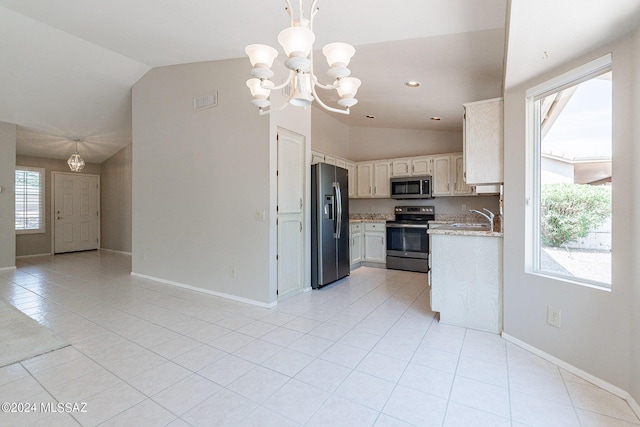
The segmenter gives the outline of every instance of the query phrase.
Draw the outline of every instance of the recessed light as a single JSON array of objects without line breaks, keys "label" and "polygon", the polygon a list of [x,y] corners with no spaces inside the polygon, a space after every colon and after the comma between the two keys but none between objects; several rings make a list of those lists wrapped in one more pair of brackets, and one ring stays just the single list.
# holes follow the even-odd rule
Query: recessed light
[{"label": "recessed light", "polygon": [[420,82],[416,81],[406,81],[405,84],[408,87],[412,88],[416,88],[420,86]]},{"label": "recessed light", "polygon": [[366,115],[365,117],[369,119],[373,119],[376,117],[372,115]]},{"label": "recessed light", "polygon": [[441,117],[435,116],[430,118],[432,119],[430,120],[437,121],[441,121],[442,119]]}]

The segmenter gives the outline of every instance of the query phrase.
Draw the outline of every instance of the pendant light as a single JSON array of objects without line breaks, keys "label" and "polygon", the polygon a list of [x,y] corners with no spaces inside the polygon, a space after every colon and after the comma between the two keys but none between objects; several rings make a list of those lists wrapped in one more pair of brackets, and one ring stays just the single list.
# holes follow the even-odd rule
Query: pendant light
[{"label": "pendant light", "polygon": [[85,166],[85,162],[80,155],[78,151],[78,142],[81,140],[77,138],[72,140],[75,141],[75,152],[69,158],[67,162],[72,172],[81,172]]}]

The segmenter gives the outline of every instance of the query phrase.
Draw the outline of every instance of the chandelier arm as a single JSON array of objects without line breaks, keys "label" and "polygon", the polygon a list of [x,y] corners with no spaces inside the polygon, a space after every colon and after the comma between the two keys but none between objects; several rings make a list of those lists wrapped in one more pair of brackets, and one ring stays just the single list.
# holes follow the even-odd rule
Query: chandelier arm
[{"label": "chandelier arm", "polygon": [[289,15],[290,19],[290,26],[293,27],[294,25],[294,21],[290,0],[286,0],[286,4],[287,6],[285,9]]},{"label": "chandelier arm", "polygon": [[260,83],[261,88],[267,89],[271,91],[283,89],[285,87],[291,82],[295,73],[293,70],[290,70],[288,79],[280,85],[271,87],[267,87],[263,85],[261,80],[261,85]]},{"label": "chandelier arm", "polygon": [[260,109],[259,114],[260,115],[270,115],[268,114],[279,112],[285,109],[289,104],[288,102],[285,102],[283,105],[277,108],[268,107],[270,108],[268,109]]},{"label": "chandelier arm", "polygon": [[325,109],[332,112],[348,115],[350,114],[350,110],[348,108],[344,109],[339,109],[331,107],[325,104],[320,98],[317,93],[314,85],[312,85],[312,92],[315,97],[315,100]]},{"label": "chandelier arm", "polygon": [[309,28],[312,32],[313,30],[313,24],[314,18],[317,13],[319,10],[320,9],[316,7],[317,1],[318,0],[313,0],[311,7],[310,15],[309,20]]},{"label": "chandelier arm", "polygon": [[299,24],[301,25],[303,21],[303,9],[302,0],[298,0],[299,6]]},{"label": "chandelier arm", "polygon": [[316,78],[314,84],[322,89],[327,90],[332,90],[337,89],[338,86],[332,84],[330,85],[325,85],[321,83],[318,82]]}]

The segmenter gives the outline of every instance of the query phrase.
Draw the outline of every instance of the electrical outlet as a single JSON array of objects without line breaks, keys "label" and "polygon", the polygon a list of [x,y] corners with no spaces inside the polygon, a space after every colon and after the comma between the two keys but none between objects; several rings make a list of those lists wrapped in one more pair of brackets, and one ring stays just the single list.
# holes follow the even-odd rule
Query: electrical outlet
[{"label": "electrical outlet", "polygon": [[465,204],[461,204],[461,211],[462,211],[466,212],[467,210],[467,205]]},{"label": "electrical outlet", "polygon": [[235,267],[232,266],[230,269],[230,275],[233,279],[234,278],[237,276],[237,272]]},{"label": "electrical outlet", "polygon": [[265,210],[256,210],[256,221],[264,221],[265,219]]},{"label": "electrical outlet", "polygon": [[558,328],[560,328],[561,324],[561,310],[558,308],[550,306],[548,306],[547,319],[547,323]]}]

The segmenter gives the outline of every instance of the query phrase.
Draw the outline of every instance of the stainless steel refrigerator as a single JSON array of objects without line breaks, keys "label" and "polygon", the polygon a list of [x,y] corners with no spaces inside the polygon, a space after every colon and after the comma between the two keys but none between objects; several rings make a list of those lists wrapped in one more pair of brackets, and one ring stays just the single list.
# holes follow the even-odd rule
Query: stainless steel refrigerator
[{"label": "stainless steel refrigerator", "polygon": [[312,218],[311,241],[312,239],[311,282],[312,288],[318,288],[336,281],[350,274],[349,233],[348,173],[347,169],[324,163],[312,165],[311,175],[312,197],[312,207],[311,212]]}]

